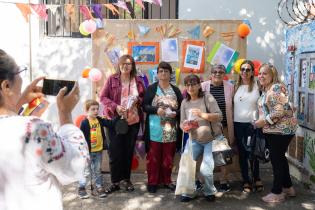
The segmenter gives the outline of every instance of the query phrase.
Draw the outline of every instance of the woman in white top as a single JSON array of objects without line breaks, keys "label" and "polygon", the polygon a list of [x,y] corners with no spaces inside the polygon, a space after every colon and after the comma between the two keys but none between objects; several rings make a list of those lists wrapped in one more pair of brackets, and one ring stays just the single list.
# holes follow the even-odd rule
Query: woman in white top
[{"label": "woman in white top", "polygon": [[[247,192],[247,193],[252,191],[252,184],[257,191],[263,191],[263,186],[259,174],[259,164],[258,160],[252,160],[250,157],[249,144],[247,143],[250,128],[254,119],[257,108],[257,101],[259,97],[259,89],[257,84],[254,78],[254,64],[249,60],[245,60],[241,65],[240,73],[235,87],[234,104],[234,128],[235,136],[239,152],[239,161],[243,182],[242,189],[243,187],[243,192]],[[248,171],[248,163],[250,163],[253,179],[250,178]],[[251,181],[254,180],[254,183]]]},{"label": "woman in white top", "polygon": [[88,149],[82,133],[79,128],[72,124],[71,112],[79,100],[79,90],[76,84],[69,94],[65,95],[67,88],[62,88],[57,96],[57,103],[60,125],[61,126],[58,132],[54,132],[51,124],[43,121],[37,117],[27,116],[20,116],[16,113],[22,105],[31,101],[35,98],[42,97],[41,88],[36,85],[42,78],[35,79],[21,94],[22,79],[20,73],[25,70],[18,67],[13,59],[0,48],[0,156],[0,210],[62,210],[62,197],[61,186],[73,182],[78,181],[83,173],[84,167],[88,157]]}]

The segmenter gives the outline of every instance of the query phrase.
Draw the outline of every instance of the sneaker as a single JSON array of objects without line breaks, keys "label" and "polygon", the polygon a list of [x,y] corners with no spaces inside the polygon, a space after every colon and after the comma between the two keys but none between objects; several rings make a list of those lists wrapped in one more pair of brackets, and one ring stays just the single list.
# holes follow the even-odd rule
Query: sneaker
[{"label": "sneaker", "polygon": [[157,191],[157,186],[155,185],[147,185],[147,191],[150,193],[156,193]]},{"label": "sneaker", "polygon": [[180,197],[180,201],[183,202],[188,202],[192,200],[192,198],[188,196],[184,195],[181,195]]},{"label": "sneaker", "polygon": [[99,198],[103,198],[107,197],[107,195],[103,187],[98,187],[96,190]]},{"label": "sneaker", "polygon": [[79,198],[84,199],[90,198],[89,197],[88,193],[87,193],[85,188],[79,188],[78,192]]},{"label": "sneaker", "polygon": [[289,187],[291,188],[283,188],[282,190],[285,196],[288,197],[296,197],[296,193],[293,187]]},{"label": "sneaker", "polygon": [[269,194],[263,197],[262,198],[263,201],[267,203],[271,203],[271,204],[283,202],[285,199],[284,193],[279,194],[269,193]]},{"label": "sneaker", "polygon": [[205,196],[205,199],[210,202],[214,202],[216,197],[214,196],[216,195],[209,195]]},{"label": "sneaker", "polygon": [[229,184],[227,183],[223,183],[225,184],[220,184],[219,190],[217,191],[222,192],[223,192],[223,193],[231,191],[231,188]]}]

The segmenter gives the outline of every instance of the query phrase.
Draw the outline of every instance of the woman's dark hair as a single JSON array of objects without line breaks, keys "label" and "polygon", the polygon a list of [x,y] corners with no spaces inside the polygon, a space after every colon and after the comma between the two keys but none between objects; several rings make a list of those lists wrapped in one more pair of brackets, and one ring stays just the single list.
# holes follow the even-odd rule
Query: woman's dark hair
[{"label": "woman's dark hair", "polygon": [[136,78],[137,73],[135,61],[133,57],[131,55],[125,54],[126,55],[122,55],[119,59],[118,66],[118,71],[121,72],[120,67],[121,63],[122,65],[128,58],[131,62],[132,64],[132,69],[130,73],[130,76],[134,78],[135,76]]},{"label": "woman's dark hair", "polygon": [[[184,79],[184,85],[187,86],[185,85],[190,84],[194,83],[199,84],[201,83],[200,79],[197,75],[193,74],[191,74],[187,76]],[[204,96],[204,92],[203,92],[201,87],[200,86],[198,93],[198,98],[200,98]],[[186,97],[188,102],[189,101],[191,100],[191,97],[187,91]]]},{"label": "woman's dark hair", "polygon": [[157,71],[161,68],[169,70],[170,74],[172,74],[172,69],[171,65],[167,62],[161,61],[158,66],[157,69]]},{"label": "woman's dark hair", "polygon": [[[253,74],[252,75],[250,79],[248,90],[248,92],[251,92],[253,89],[255,83],[254,74],[254,68],[255,70],[254,63],[250,60],[245,60],[241,63],[240,68],[245,64],[249,64],[251,68]],[[235,86],[235,91],[234,89],[235,93],[236,93],[236,92],[241,85],[243,84],[243,81],[241,75],[241,71],[238,77],[238,79]]]}]

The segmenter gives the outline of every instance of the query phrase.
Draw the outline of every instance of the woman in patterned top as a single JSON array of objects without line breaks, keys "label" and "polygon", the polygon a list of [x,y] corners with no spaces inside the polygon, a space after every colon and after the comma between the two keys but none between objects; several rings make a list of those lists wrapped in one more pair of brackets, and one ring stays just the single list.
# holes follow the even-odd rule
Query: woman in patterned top
[{"label": "woman in patterned top", "polygon": [[82,133],[79,128],[72,124],[71,112],[79,100],[79,89],[76,83],[73,89],[66,95],[66,88],[61,89],[57,97],[57,104],[60,124],[61,126],[57,133],[52,129],[52,125],[36,117],[28,116],[19,116],[17,113],[23,104],[28,103],[36,98],[42,97],[41,88],[36,84],[44,78],[35,79],[21,94],[22,79],[20,73],[26,69],[19,69],[14,60],[2,50],[0,49],[0,146],[0,209],[3,210],[40,210],[44,209],[51,210],[62,210],[62,198],[61,185],[65,185],[79,180],[82,176],[88,157],[88,149]]},{"label": "woman in patterned top", "polygon": [[270,64],[263,64],[260,68],[258,78],[263,90],[262,96],[258,99],[259,119],[254,123],[257,127],[262,128],[270,148],[270,156],[274,177],[273,186],[270,193],[262,198],[264,202],[275,203],[284,201],[285,196],[294,197],[295,193],[290,176],[288,162],[285,155],[289,144],[295,133],[297,126],[297,121],[294,116],[292,108],[289,103],[288,96],[288,92],[286,86],[279,81],[276,68]]},{"label": "woman in patterned top", "polygon": [[144,97],[144,110],[147,114],[146,121],[145,137],[147,156],[147,162],[148,184],[147,188],[150,193],[155,193],[159,184],[163,184],[167,188],[173,191],[175,190],[175,186],[171,181],[172,164],[176,149],[176,141],[180,146],[181,134],[179,127],[180,107],[182,100],[182,96],[180,90],[175,86],[170,83],[172,68],[170,64],[166,62],[161,62],[158,66],[157,70],[158,82],[155,83],[149,86]]}]

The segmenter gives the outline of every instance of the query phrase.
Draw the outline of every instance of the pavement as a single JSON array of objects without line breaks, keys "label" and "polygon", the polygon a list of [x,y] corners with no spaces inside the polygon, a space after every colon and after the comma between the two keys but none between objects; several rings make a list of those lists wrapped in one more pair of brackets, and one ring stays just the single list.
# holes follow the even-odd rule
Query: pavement
[{"label": "pavement", "polygon": [[[77,195],[77,185],[75,184],[64,187],[63,192],[63,201],[65,210],[142,210],[146,209],[155,210],[173,210],[196,209],[201,210],[205,209],[222,210],[226,209],[247,210],[260,210],[271,209],[284,210],[293,209],[291,210],[315,209],[315,192],[307,188],[307,186],[293,179],[295,189],[297,193],[297,197],[293,198],[288,198],[285,202],[275,205],[269,205],[264,203],[261,199],[261,197],[269,193],[272,183],[272,172],[269,166],[261,169],[261,177],[265,187],[265,192],[245,194],[241,192],[240,182],[235,181],[231,183],[232,191],[224,194],[221,198],[217,198],[215,202],[208,202],[201,196],[187,203],[180,202],[178,197],[175,197],[174,193],[167,189],[159,189],[156,194],[151,194],[146,191],[146,184],[147,178],[146,174],[132,174],[132,181],[135,187],[135,191],[131,192],[127,192],[122,189],[109,195],[105,198],[101,199],[91,195],[89,199],[80,199]],[[108,173],[102,175],[104,175],[105,182],[108,186],[110,182],[110,177]],[[173,174],[173,180],[176,180],[176,174]],[[90,190],[87,191],[90,195]]]}]

